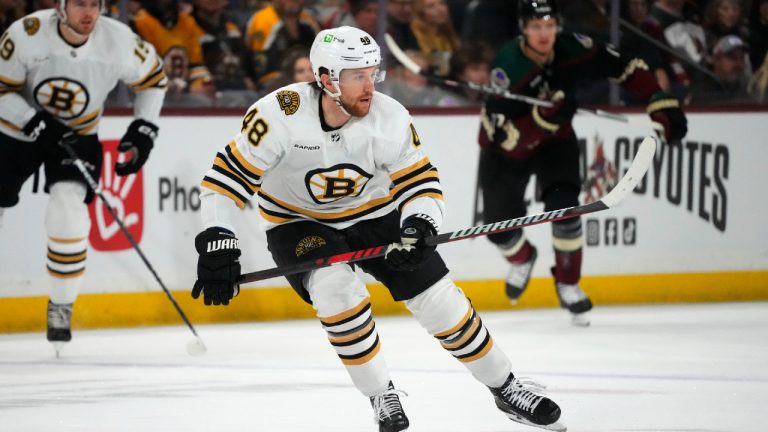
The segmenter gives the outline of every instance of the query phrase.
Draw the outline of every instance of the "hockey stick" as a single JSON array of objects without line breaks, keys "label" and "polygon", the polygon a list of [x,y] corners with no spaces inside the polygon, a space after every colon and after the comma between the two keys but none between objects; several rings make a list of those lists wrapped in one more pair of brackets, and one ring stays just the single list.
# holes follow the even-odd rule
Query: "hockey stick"
[{"label": "hockey stick", "polygon": [[[518,229],[544,223],[578,217],[582,215],[600,211],[615,207],[626,198],[644,176],[652,161],[657,145],[657,139],[651,136],[647,136],[640,145],[631,165],[624,176],[609,193],[597,201],[587,204],[555,210],[473,227],[436,235],[425,238],[425,243],[430,246]],[[254,272],[241,275],[240,284],[268,279],[281,276],[310,271],[333,265],[357,262],[384,256],[390,246],[383,245],[365,249],[347,252],[323,258]]]},{"label": "hockey stick", "polygon": [[[407,69],[413,73],[424,77],[432,81],[454,88],[474,90],[487,95],[518,101],[534,105],[548,108],[553,106],[552,102],[531,97],[519,94],[512,93],[505,89],[501,89],[495,86],[485,85],[469,81],[458,81],[434,76],[429,74],[405,54],[392,37],[387,32],[384,35],[385,42],[389,50],[396,59]],[[639,126],[652,128],[659,136],[663,135],[663,126],[659,123],[655,121],[640,119],[635,119],[624,115],[608,112],[603,110],[586,108],[578,108],[577,113],[587,114],[622,122]]]},{"label": "hockey stick", "polygon": [[188,354],[197,356],[203,354],[208,350],[192,324],[161,279],[144,254],[135,239],[125,226],[105,197],[102,193],[101,189],[87,170],[83,162],[74,150],[67,142],[61,141],[60,144],[66,151],[73,160],[74,164],[81,173],[88,185],[99,198],[119,227],[141,259],[150,271],[176,310],[193,334],[195,339],[188,342],[187,347]]}]

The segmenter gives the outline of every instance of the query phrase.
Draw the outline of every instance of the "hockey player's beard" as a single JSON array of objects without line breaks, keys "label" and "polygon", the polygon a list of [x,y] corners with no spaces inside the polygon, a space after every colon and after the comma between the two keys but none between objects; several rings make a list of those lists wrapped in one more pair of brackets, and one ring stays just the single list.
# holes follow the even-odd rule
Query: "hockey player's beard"
[{"label": "hockey player's beard", "polygon": [[[341,100],[341,104],[344,109],[350,115],[354,117],[363,117],[367,115],[370,110],[373,94],[365,95],[358,98],[352,103],[350,103],[347,101]],[[360,100],[362,99],[367,99],[367,103]]]}]

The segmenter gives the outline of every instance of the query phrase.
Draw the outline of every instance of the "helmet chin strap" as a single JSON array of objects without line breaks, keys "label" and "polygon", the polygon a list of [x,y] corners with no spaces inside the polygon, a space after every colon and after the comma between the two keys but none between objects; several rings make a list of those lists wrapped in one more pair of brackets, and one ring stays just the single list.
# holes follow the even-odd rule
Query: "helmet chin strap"
[{"label": "helmet chin strap", "polygon": [[330,91],[327,87],[323,85],[323,90],[325,94],[332,98],[332,99],[339,109],[348,117],[352,117],[352,115],[344,108],[342,103],[340,99],[341,95],[340,87],[336,93]]}]

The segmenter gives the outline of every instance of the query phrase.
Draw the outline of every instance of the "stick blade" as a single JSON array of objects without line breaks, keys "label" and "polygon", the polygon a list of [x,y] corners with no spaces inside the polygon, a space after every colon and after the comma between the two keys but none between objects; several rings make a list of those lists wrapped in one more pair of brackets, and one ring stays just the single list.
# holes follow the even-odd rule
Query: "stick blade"
[{"label": "stick blade", "polygon": [[403,52],[394,39],[389,33],[384,33],[384,39],[387,47],[392,55],[405,67],[412,72],[416,74],[421,74],[421,67],[417,64]]},{"label": "stick blade", "polygon": [[614,207],[620,203],[640,182],[652,163],[657,146],[657,139],[651,136],[647,136],[640,145],[637,153],[631,165],[625,174],[616,186],[605,196],[600,201],[610,208]]}]

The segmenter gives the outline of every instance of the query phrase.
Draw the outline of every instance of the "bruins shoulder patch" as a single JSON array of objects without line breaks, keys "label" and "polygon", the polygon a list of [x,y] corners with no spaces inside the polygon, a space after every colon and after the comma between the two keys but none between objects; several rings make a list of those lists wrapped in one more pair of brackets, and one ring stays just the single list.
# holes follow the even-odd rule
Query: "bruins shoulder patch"
[{"label": "bruins shoulder patch", "polygon": [[33,36],[39,31],[40,27],[40,22],[39,18],[35,17],[28,17],[23,19],[23,25],[24,29],[29,36]]},{"label": "bruins shoulder patch", "polygon": [[309,252],[325,245],[326,245],[326,240],[321,237],[316,235],[312,235],[304,238],[299,241],[295,249],[295,254],[297,258]]},{"label": "bruins shoulder patch", "polygon": [[278,92],[276,96],[281,109],[287,115],[292,115],[297,112],[300,105],[300,98],[298,93],[294,91],[288,90],[284,90]]}]

